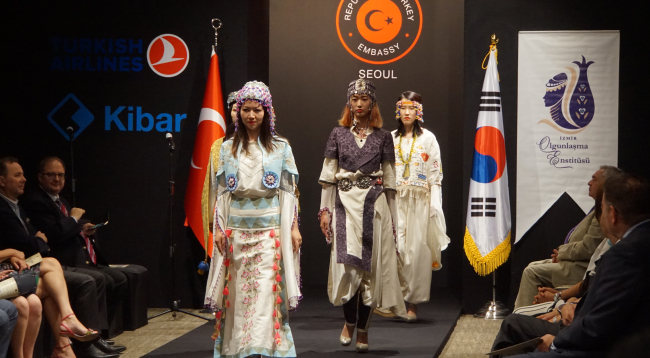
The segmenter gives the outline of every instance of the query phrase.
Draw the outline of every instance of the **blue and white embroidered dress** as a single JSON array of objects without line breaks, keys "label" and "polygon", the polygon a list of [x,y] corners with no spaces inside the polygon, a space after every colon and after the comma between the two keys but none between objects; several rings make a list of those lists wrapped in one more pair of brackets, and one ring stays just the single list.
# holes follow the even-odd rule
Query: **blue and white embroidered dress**
[{"label": "blue and white embroidered dress", "polygon": [[259,142],[248,142],[248,154],[239,147],[237,158],[231,155],[233,140],[225,141],[221,147],[217,175],[218,188],[215,209],[215,231],[222,230],[228,237],[225,257],[218,252],[216,243],[213,253],[205,301],[206,305],[218,310],[214,357],[239,358],[257,354],[270,357],[297,357],[289,324],[288,311],[296,308],[301,297],[299,255],[293,252],[291,229],[297,214],[298,201],[294,194],[298,176],[291,148],[285,140],[276,137],[274,141],[276,148],[269,154]]}]

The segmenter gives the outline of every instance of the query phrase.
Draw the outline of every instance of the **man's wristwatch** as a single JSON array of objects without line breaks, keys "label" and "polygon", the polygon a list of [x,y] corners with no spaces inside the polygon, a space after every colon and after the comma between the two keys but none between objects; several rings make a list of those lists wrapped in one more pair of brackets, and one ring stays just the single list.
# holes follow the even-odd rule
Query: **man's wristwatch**
[{"label": "man's wristwatch", "polygon": [[560,300],[562,299],[561,292],[560,290],[559,292],[555,293],[554,296],[554,302],[556,303]]}]

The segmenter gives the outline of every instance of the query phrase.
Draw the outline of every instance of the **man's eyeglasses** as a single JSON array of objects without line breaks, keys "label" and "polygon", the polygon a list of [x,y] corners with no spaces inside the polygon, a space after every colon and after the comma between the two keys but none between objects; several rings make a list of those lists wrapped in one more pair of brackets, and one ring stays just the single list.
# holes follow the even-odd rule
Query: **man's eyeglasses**
[{"label": "man's eyeglasses", "polygon": [[56,173],[51,172],[47,173],[40,173],[50,179],[53,179],[58,177],[60,179],[65,179],[65,173]]}]

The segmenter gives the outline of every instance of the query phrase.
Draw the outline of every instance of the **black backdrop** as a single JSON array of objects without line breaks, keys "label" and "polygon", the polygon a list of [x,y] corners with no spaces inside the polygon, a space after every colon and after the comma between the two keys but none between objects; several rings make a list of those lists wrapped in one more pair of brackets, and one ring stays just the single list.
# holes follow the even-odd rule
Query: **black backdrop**
[{"label": "black backdrop", "polygon": [[[450,4],[446,1],[421,1],[423,25],[419,40],[410,53],[393,63],[382,65],[369,64],[356,59],[345,50],[338,37],[336,27],[336,15],[339,1],[291,1],[272,1],[270,8],[270,81],[275,107],[282,133],[291,141],[300,174],[303,247],[302,258],[303,280],[313,284],[326,284],[329,261],[329,250],[316,219],[320,203],[320,185],[318,179],[322,166],[325,143],[332,129],[336,126],[346,102],[347,84],[358,78],[360,70],[373,70],[392,71],[389,79],[370,79],[375,83],[378,102],[384,121],[384,129],[391,130],[396,129],[395,104],[400,94],[406,90],[416,91],[423,96],[425,126],[436,135],[441,148],[444,176],[443,185],[443,205],[445,212],[462,211],[458,198],[462,195],[461,188],[453,183],[460,180],[460,166],[452,164],[461,149],[459,127],[453,125],[461,121],[462,102],[462,3]],[[434,286],[446,286],[449,262],[445,251],[442,270],[433,273]],[[462,244],[457,230],[450,246],[457,250]],[[459,228],[459,215],[448,216],[450,226]],[[343,10],[349,1],[344,1]]]},{"label": "black backdrop", "polygon": [[[169,219],[168,200],[169,156],[164,131],[119,131],[113,122],[110,130],[105,130],[105,112],[108,105],[112,115],[119,106],[134,106],[156,117],[158,113],[184,114],[188,117],[180,122],[180,131],[172,131],[178,149],[173,156],[173,173],[176,184],[174,219],[174,233],[178,245],[176,273],[177,297],[184,307],[199,307],[202,303],[206,277],[197,275],[197,265],[204,255],[200,244],[184,226],[183,201],[198,118],[202,103],[214,33],[210,22],[212,18],[220,18],[224,24],[220,31],[218,52],[224,93],[240,88],[245,81],[255,79],[268,80],[268,4],[258,1],[202,1],[185,2],[163,1],[127,1],[93,2],[80,1],[28,3],[18,2],[3,6],[2,21],[8,39],[3,52],[3,116],[0,137],[0,156],[11,155],[20,159],[28,179],[28,190],[35,190],[37,162],[46,155],[58,155],[69,165],[69,144],[46,117],[71,92],[94,116],[94,120],[74,141],[77,188],[77,206],[86,209],[88,218],[97,222],[110,213],[110,224],[99,231],[101,251],[113,263],[131,263],[143,265],[150,270],[149,306],[164,307],[171,303],[171,262],[169,256]],[[147,48],[153,39],[162,34],[174,34],[183,39],[189,48],[190,60],[184,72],[170,79],[159,76],[150,69],[146,59]],[[91,58],[90,69],[98,57],[114,57],[140,57],[141,71],[135,66],[126,66],[130,71],[109,70],[105,71],[69,70],[51,69],[57,56],[65,66],[66,57]],[[109,53],[108,43],[119,39],[141,41],[141,53],[135,48],[133,53]],[[92,40],[91,52],[73,49],[74,42],[82,39]],[[58,51],[52,42],[57,38],[68,39],[70,53],[66,52],[60,39]],[[118,116],[126,127],[128,107]],[[70,199],[71,184],[69,179],[63,194]],[[94,39],[105,40],[96,51]]]},{"label": "black backdrop", "polygon": [[[215,16],[223,20],[219,51],[224,94],[253,79],[269,81],[278,118],[278,130],[291,141],[301,175],[304,284],[323,284],[327,281],[327,249],[315,219],[320,198],[317,182],[325,140],[345,104],[345,86],[363,69],[394,69],[397,80],[375,80],[386,129],[394,129],[393,106],[398,93],[409,88],[424,94],[426,126],[439,137],[444,163],[443,199],[451,245],[443,254],[443,271],[434,273],[434,287],[449,285],[470,313],[490,298],[491,278],[479,278],[468,263],[462,248],[467,193],[480,87],[485,73],[479,68],[493,32],[499,37],[499,64],[510,184],[516,181],[516,133],[517,31],[529,30],[620,29],[621,37],[619,129],[619,166],[648,177],[650,173],[646,153],[648,126],[643,105],[648,74],[637,49],[643,47],[645,31],[643,13],[634,3],[616,7],[610,2],[523,1],[511,0],[421,1],[424,17],[422,35],[413,50],[396,64],[370,65],[351,57],[340,44],[334,23],[338,1],[194,1],[185,3],[153,1],[96,3],[77,1],[4,5],[1,20],[8,38],[3,53],[3,115],[0,133],[0,155],[18,156],[26,172],[29,189],[34,189],[36,164],[45,155],[58,155],[69,164],[69,145],[46,117],[67,94],[73,93],[96,118],[74,141],[77,182],[77,205],[87,210],[89,218],[98,221],[110,213],[112,223],[101,231],[102,249],[111,261],[142,264],[150,269],[150,307],[165,307],[171,300],[167,197],[168,155],[163,132],[105,131],[105,107],[140,106],[145,113],[187,114],[175,136],[177,146],[173,171],[177,185],[174,220],[178,248],[177,295],[185,308],[201,306],[206,277],[196,274],[196,266],[203,254],[197,240],[182,225],[184,217],[182,205],[196,127],[202,100],[213,33],[209,20]],[[498,297],[512,306],[522,270],[529,261],[545,258],[582,215],[576,205],[563,196],[515,247],[510,260],[497,271]],[[142,71],[50,71],[55,55],[52,38],[142,39],[142,53],[128,55],[142,57]],[[190,50],[190,61],[184,72],[173,78],[158,77],[146,64],[146,48],[156,36],[168,33],[182,37]],[[57,54],[61,56],[94,56],[98,54]],[[514,214],[515,192],[511,190],[511,203]],[[126,108],[120,117],[126,123]],[[64,194],[69,197],[70,182]]]}]

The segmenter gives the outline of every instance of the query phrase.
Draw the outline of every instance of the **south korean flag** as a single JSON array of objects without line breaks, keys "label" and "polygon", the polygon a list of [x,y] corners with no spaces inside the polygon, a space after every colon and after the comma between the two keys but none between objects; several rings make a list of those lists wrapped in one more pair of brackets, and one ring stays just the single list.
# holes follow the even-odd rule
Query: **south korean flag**
[{"label": "south korean flag", "polygon": [[482,90],[476,130],[472,171],[469,192],[469,197],[464,245],[465,252],[471,264],[479,275],[486,275],[492,272],[507,260],[511,249],[510,242],[511,216],[509,199],[505,144],[501,101],[496,56],[496,44],[492,44],[490,51],[488,64]]}]

